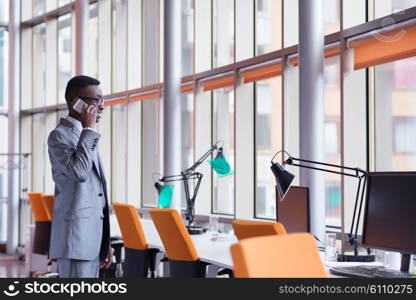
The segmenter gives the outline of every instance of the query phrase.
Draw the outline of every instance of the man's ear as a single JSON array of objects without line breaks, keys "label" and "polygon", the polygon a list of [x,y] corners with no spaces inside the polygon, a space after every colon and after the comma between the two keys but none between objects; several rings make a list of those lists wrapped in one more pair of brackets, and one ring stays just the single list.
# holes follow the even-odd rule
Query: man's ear
[{"label": "man's ear", "polygon": [[79,98],[75,97],[69,102],[71,106],[72,108],[76,102],[78,99]]}]

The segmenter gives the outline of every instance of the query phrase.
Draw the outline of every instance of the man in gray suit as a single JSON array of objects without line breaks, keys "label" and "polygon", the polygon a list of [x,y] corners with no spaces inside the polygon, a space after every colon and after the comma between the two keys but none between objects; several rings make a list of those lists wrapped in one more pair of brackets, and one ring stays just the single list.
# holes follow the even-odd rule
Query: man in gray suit
[{"label": "man in gray suit", "polygon": [[[48,148],[52,170],[53,179],[55,183],[55,198],[52,222],[49,256],[52,259],[57,259],[59,276],[63,278],[74,277],[78,278],[93,277],[98,277],[100,268],[108,269],[112,259],[112,251],[110,245],[109,213],[106,181],[101,160],[97,150],[97,145],[101,135],[96,130],[96,125],[99,121],[104,108],[101,89],[99,87],[100,81],[87,76],[76,76],[68,82],[65,93],[69,113],[67,117],[61,119],[57,127],[48,136]],[[73,107],[79,98],[87,104],[81,113],[77,112]]]}]

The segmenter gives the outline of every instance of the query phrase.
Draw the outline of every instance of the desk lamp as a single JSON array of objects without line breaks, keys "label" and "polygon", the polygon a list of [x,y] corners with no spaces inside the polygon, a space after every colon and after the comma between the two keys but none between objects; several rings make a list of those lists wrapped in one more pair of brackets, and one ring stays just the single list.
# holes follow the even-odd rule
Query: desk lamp
[{"label": "desk lamp", "polygon": [[[344,254],[338,256],[338,261],[352,261],[367,262],[374,261],[375,257],[369,253],[369,249],[367,249],[369,255],[358,255],[358,243],[357,236],[359,221],[361,214],[367,179],[368,175],[368,171],[358,168],[354,168],[303,159],[292,157],[288,152],[281,150],[274,155],[271,161],[271,169],[275,177],[277,188],[278,191],[282,200],[286,194],[295,176],[283,168],[284,165],[289,165],[342,175],[351,177],[358,178],[358,186],[356,194],[353,217],[351,225],[350,232],[348,233],[349,243],[354,249],[354,255],[348,255]],[[288,158],[283,161],[282,165],[273,161],[276,156],[281,153],[287,154]],[[311,165],[316,165],[341,169],[341,171],[336,171],[320,167],[315,167]],[[358,216],[357,213],[357,207],[358,209]]]},{"label": "desk lamp", "polygon": [[[216,157],[208,162],[220,178],[221,177],[228,176],[234,174],[230,166],[224,156],[223,151],[223,141],[218,141],[190,167],[182,171],[181,174],[160,177],[155,183],[155,187],[159,193],[159,207],[169,207],[173,191],[173,185],[160,184],[178,181],[183,181],[184,185],[187,207],[185,212],[185,216],[187,228],[190,234],[199,234],[203,233],[203,229],[201,226],[193,224],[195,216],[194,207],[196,197],[202,180],[203,174],[199,172],[196,172],[197,167],[200,165],[210,156],[216,151]],[[194,190],[193,195],[190,194],[189,183],[190,180],[197,180]]]}]

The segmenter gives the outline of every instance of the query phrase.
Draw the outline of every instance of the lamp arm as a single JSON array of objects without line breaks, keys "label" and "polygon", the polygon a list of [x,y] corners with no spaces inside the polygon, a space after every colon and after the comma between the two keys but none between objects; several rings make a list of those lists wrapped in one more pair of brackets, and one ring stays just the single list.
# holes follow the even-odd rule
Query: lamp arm
[{"label": "lamp arm", "polygon": [[[287,164],[295,166],[303,167],[311,169],[319,170],[321,171],[333,173],[347,176],[359,178],[365,176],[368,172],[364,170],[359,168],[355,168],[338,165],[320,162],[303,159],[296,158],[292,157],[289,157],[288,159],[283,162],[283,164]],[[321,168],[318,168],[306,165],[300,164],[293,164],[293,161],[296,161],[320,165],[331,167],[353,171],[356,173],[354,174],[343,172],[339,172]]]},{"label": "lamp arm", "polygon": [[221,142],[222,141],[218,141],[204,154],[190,167],[181,173],[186,175],[191,173],[201,164],[216,150],[220,148],[219,145]]}]

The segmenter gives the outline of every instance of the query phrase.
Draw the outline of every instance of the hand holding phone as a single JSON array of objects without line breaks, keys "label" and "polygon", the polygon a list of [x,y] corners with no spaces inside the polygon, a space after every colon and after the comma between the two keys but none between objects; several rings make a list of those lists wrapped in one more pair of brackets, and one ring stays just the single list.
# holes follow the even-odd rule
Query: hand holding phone
[{"label": "hand holding phone", "polygon": [[86,105],[81,114],[81,122],[83,127],[86,128],[95,128],[96,125],[98,112],[96,107],[93,105]]}]

